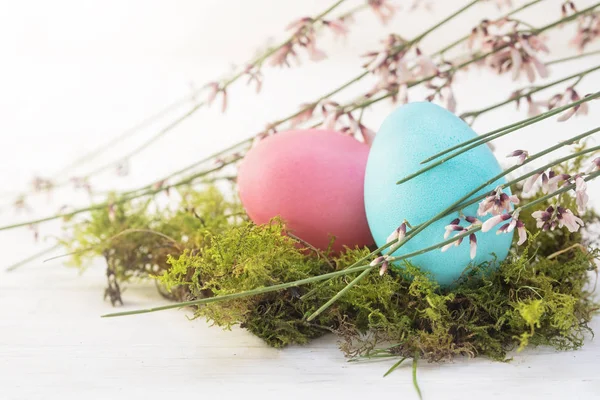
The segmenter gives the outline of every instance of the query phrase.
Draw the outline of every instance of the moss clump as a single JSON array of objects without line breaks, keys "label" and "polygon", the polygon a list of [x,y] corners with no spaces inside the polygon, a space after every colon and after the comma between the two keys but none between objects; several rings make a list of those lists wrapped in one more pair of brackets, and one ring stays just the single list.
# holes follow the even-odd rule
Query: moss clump
[{"label": "moss clump", "polygon": [[[113,304],[122,303],[120,283],[138,279],[148,278],[151,274],[159,274],[170,267],[167,261],[169,255],[179,255],[189,249],[196,249],[204,246],[205,239],[209,233],[216,234],[223,232],[241,221],[242,210],[239,202],[226,200],[222,192],[212,185],[202,191],[181,193],[181,203],[173,209],[154,209],[152,200],[139,203],[119,203],[117,198],[113,199],[116,205],[92,211],[89,218],[83,221],[72,221],[66,226],[68,239],[62,241],[71,256],[70,264],[83,269],[87,268],[93,259],[100,256],[106,260],[108,285],[105,294]],[[175,299],[183,299],[188,295],[183,292],[171,293]]]},{"label": "moss clump", "polygon": [[[302,344],[331,330],[341,336],[341,349],[349,356],[400,356],[413,357],[416,351],[423,358],[432,361],[448,360],[457,355],[484,356],[499,360],[505,359],[507,351],[529,345],[549,345],[559,349],[573,349],[581,346],[592,315],[597,306],[586,289],[596,252],[588,253],[576,248],[561,260],[531,254],[532,245],[540,239],[534,236],[525,250],[512,256],[495,270],[488,265],[474,267],[467,271],[457,286],[450,290],[442,289],[417,267],[408,263],[400,270],[394,270],[382,277],[374,273],[353,287],[330,308],[310,323],[304,319],[343,288],[355,276],[347,276],[277,292],[224,302],[211,303],[196,308],[196,316],[202,316],[225,328],[238,324],[265,340],[270,346],[281,347],[293,343]],[[210,235],[206,247],[195,253],[188,252],[168,260],[173,266],[158,279],[170,288],[186,288],[193,298],[224,295],[309,277],[345,268],[369,253],[369,249],[350,249],[328,262],[309,253],[284,234],[281,224],[275,222],[267,226],[256,226],[246,222],[219,235]],[[379,348],[384,343],[385,351]]]}]

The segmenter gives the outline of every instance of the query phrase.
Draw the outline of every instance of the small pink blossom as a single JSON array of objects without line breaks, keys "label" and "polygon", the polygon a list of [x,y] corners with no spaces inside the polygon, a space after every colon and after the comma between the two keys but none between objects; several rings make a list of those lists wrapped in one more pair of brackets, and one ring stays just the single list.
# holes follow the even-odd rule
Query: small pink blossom
[{"label": "small pink blossom", "polygon": [[573,214],[571,210],[562,208],[563,207],[558,207],[558,216],[557,216],[560,229],[564,226],[571,232],[575,232],[579,230],[580,227],[584,226],[584,222],[578,217]]},{"label": "small pink blossom", "polygon": [[395,242],[393,241],[399,242],[403,240],[405,238],[407,227],[406,223],[402,223],[399,227],[394,230],[387,238],[386,243]]},{"label": "small pink blossom", "polygon": [[550,170],[548,174],[548,179],[543,188],[543,193],[552,193],[558,190],[560,183],[568,180],[571,176],[567,174],[556,174],[554,171]]},{"label": "small pink blossom", "polygon": [[384,255],[376,258],[369,264],[372,267],[379,265],[381,265],[380,270],[380,274],[381,276],[385,274],[389,266],[389,262],[390,256],[388,255]]},{"label": "small pink blossom", "polygon": [[527,193],[531,192],[532,189],[536,182],[542,174],[541,171],[540,173],[536,173],[525,180],[523,184],[523,190],[522,188],[523,193]]},{"label": "small pink blossom", "polygon": [[344,21],[340,20],[333,20],[329,21],[323,20],[323,24],[329,28],[336,36],[345,37],[348,33],[348,29],[345,24]]},{"label": "small pink blossom", "polygon": [[293,127],[299,126],[298,125],[311,119],[313,115],[316,105],[315,103],[305,103],[300,105],[300,110],[296,116],[293,117],[290,121],[290,125]]},{"label": "small pink blossom", "polygon": [[559,228],[566,227],[571,232],[577,232],[581,226],[584,226],[584,222],[580,218],[576,216],[568,209],[559,206],[555,207],[551,206],[543,211],[537,211],[531,214],[536,220],[536,226],[544,231],[553,230],[558,226]]},{"label": "small pink blossom", "polygon": [[589,198],[586,192],[587,190],[587,184],[584,178],[580,175],[575,178],[576,186],[575,190],[576,194],[576,202],[579,214],[584,214]]},{"label": "small pink blossom", "polygon": [[542,109],[548,107],[548,103],[543,101],[536,101],[532,100],[530,96],[527,96],[527,100],[528,106],[527,116],[531,118],[540,114],[543,112]]},{"label": "small pink blossom", "polygon": [[588,173],[590,173],[597,170],[600,170],[600,157],[598,157],[593,160],[592,161],[588,167],[585,172]]},{"label": "small pink blossom", "polygon": [[457,218],[453,220],[452,220],[449,225],[448,224],[445,228],[444,240],[448,238],[452,232],[458,231],[462,231],[465,229],[464,228],[460,226],[460,220],[461,219]]},{"label": "small pink blossom", "polygon": [[502,188],[499,186],[494,190],[484,199],[480,202],[478,210],[478,215],[483,216],[489,213],[493,215],[499,215],[506,211],[510,210],[511,204],[519,204],[520,201],[516,195],[512,195],[510,196],[502,191]]},{"label": "small pink blossom", "polygon": [[474,233],[471,233],[469,236],[470,250],[470,258],[473,259],[475,258],[477,249],[477,241],[476,237]]},{"label": "small pink blossom", "polygon": [[502,222],[506,221],[512,217],[510,213],[504,213],[506,214],[497,215],[490,218],[484,222],[483,221],[482,227],[481,229],[484,233],[489,231],[495,226]]},{"label": "small pink blossom", "polygon": [[529,153],[525,150],[515,150],[507,155],[507,157],[518,157],[518,163],[516,164],[520,165],[523,164],[528,157],[529,157]]},{"label": "small pink blossom", "polygon": [[[566,121],[576,114],[584,115],[588,115],[588,107],[587,103],[582,103],[570,108],[563,113],[557,120],[558,122],[562,122]],[[559,104],[563,106],[569,103],[569,98],[571,102],[575,102],[580,100],[581,98],[574,88],[570,87],[562,98],[562,100]]]},{"label": "small pink blossom", "polygon": [[368,4],[371,8],[375,14],[381,21],[384,25],[388,23],[394,16],[396,12],[396,6],[392,5],[389,0],[368,0]]}]

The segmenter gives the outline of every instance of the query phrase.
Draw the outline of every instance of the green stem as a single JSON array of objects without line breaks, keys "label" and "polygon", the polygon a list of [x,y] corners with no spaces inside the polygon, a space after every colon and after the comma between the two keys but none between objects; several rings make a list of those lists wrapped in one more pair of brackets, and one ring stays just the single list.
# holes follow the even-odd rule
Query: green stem
[{"label": "green stem", "polygon": [[11,265],[4,270],[7,272],[13,271],[16,269],[30,262],[48,254],[60,248],[61,247],[60,243],[49,248],[45,249]]},{"label": "green stem", "polygon": [[355,272],[359,272],[371,268],[370,264],[349,269],[342,270],[304,279],[251,290],[244,292],[225,295],[184,302],[177,303],[148,309],[128,311],[103,315],[102,317],[113,317],[130,315],[148,313],[170,309],[179,308],[187,306],[206,304],[214,302],[230,300],[276,291],[299,286],[327,279],[345,275]]},{"label": "green stem", "polygon": [[[181,98],[157,113],[119,135],[114,139],[88,153],[69,164],[59,171],[55,176],[59,176],[69,171],[70,169],[88,162],[99,155],[165,115],[169,112],[194,99],[205,87],[196,90],[191,94]],[[197,104],[189,111],[181,116],[136,148],[119,159],[127,159],[141,152],[169,132],[186,119],[190,117],[206,103],[202,102]],[[259,65],[276,52],[294,39],[291,35],[289,38],[278,45],[269,49],[264,53],[254,58],[243,65]],[[311,24],[313,25],[322,20],[335,9],[347,0],[338,0],[322,12],[313,18]],[[242,69],[234,75],[220,84],[221,91],[235,82],[246,74],[245,69]],[[96,169],[84,176],[84,178],[90,178],[114,167],[115,162],[111,162]],[[363,5],[340,15],[341,18],[366,7]],[[71,180],[66,180],[53,186],[56,187],[67,186]]]},{"label": "green stem", "polygon": [[[0,231],[46,222],[62,218],[67,218],[86,212],[106,208],[112,205],[122,204],[135,199],[146,196],[150,196],[167,190],[173,188],[189,184],[201,177],[213,172],[220,170],[223,166],[219,166],[212,169],[203,171],[178,182],[155,189],[150,189],[140,193],[133,193],[112,201],[95,204],[91,206],[74,210],[70,212],[57,214],[42,218],[0,227]],[[239,159],[235,159],[223,164],[231,164]]]},{"label": "green stem", "polygon": [[528,119],[524,122],[509,129],[497,133],[480,136],[473,139],[480,139],[476,141],[472,139],[470,140],[471,144],[448,156],[426,166],[413,173],[406,176],[398,181],[397,184],[402,184],[460,155],[481,145],[521,129],[525,127],[557,114],[565,110],[576,106],[586,101],[590,101],[596,98],[600,97],[600,92],[596,92],[595,94],[586,97],[562,107],[557,108],[533,118]]},{"label": "green stem", "polygon": [[[471,36],[468,34],[453,42],[442,49],[433,54],[433,56],[441,55],[445,53],[449,50],[466,41]],[[509,12],[503,16],[498,19],[501,19],[507,18],[534,5],[545,0],[534,0],[519,7]]]},{"label": "green stem", "polygon": [[382,376],[384,377],[388,376],[390,374],[400,366],[406,359],[406,357],[403,357],[397,362],[392,365],[392,367]]},{"label": "green stem", "polygon": [[[462,114],[461,118],[471,117],[472,116],[476,117],[483,113],[484,113],[511,103],[517,100],[531,95],[538,92],[565,82],[571,79],[576,78],[581,79],[582,77],[600,69],[600,65],[596,66],[560,79],[552,82],[545,85],[533,87],[525,93],[522,93],[518,95],[501,102],[485,108],[478,110]],[[572,87],[576,86],[578,82],[576,82],[570,86]]]},{"label": "green stem", "polygon": [[422,400],[422,395],[417,379],[417,368],[419,355],[418,351],[416,351],[413,359],[412,368],[412,377],[413,385],[415,389],[420,400]]},{"label": "green stem", "polygon": [[486,143],[485,139],[492,137],[491,141],[498,137],[497,134],[510,130],[509,133],[545,119],[551,117],[572,107],[574,107],[591,100],[597,98],[600,92],[596,92],[577,101],[558,107],[536,116],[530,117],[500,128],[491,131],[487,133],[457,144],[421,161],[421,165],[427,163],[454,150],[458,149],[476,142],[482,142],[481,144]]},{"label": "green stem", "polygon": [[576,55],[558,59],[550,61],[544,64],[547,66],[570,61],[588,57],[598,55],[600,55],[600,50],[596,50],[596,51],[587,52]]},{"label": "green stem", "polygon": [[319,315],[327,309],[348,291],[370,273],[374,267],[365,270],[358,276],[349,283],[335,295],[307,318],[308,323],[309,322],[315,319]]},{"label": "green stem", "polygon": [[476,4],[482,0],[474,0],[458,10],[430,28],[415,38],[412,42],[413,44],[418,42],[426,36],[440,27],[453,19]]}]

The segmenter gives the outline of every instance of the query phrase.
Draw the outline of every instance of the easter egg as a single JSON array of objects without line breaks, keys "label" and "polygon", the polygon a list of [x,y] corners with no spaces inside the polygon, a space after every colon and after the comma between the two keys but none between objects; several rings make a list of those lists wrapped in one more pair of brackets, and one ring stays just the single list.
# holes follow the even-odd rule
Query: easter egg
[{"label": "easter egg", "polygon": [[241,201],[251,220],[257,224],[265,224],[278,215],[284,222],[286,230],[315,247],[323,250],[328,248],[332,236],[336,237],[332,249],[338,253],[345,246],[351,247],[371,245],[373,241],[366,219],[363,190],[365,169],[370,147],[349,136],[334,131],[313,129],[284,132],[265,138],[252,148],[241,162],[238,173],[238,188]]},{"label": "easter egg", "polygon": [[[404,104],[385,119],[376,136],[369,155],[365,177],[365,207],[371,232],[378,246],[384,245],[389,235],[405,220],[414,226],[426,222],[470,192],[501,172],[498,162],[487,145],[478,146],[404,183],[396,184],[400,179],[423,168],[426,164],[419,164],[425,159],[452,146],[476,137],[476,133],[462,120],[447,110],[428,102]],[[507,256],[512,240],[512,233],[496,235],[501,224],[487,232],[476,232],[477,250],[475,258],[471,260],[468,236],[458,247],[453,246],[443,253],[438,249],[408,259],[415,265],[426,271],[442,286],[450,285],[458,279],[470,263],[477,264],[495,259],[500,262]],[[395,252],[395,256],[408,254],[444,241],[445,226],[460,215],[456,212],[435,222],[408,241]],[[464,215],[477,217],[482,222],[492,216],[477,216],[478,203],[462,209]],[[491,191],[506,180],[502,178],[479,191],[474,197]],[[461,225],[466,227],[470,224],[462,219]]]}]

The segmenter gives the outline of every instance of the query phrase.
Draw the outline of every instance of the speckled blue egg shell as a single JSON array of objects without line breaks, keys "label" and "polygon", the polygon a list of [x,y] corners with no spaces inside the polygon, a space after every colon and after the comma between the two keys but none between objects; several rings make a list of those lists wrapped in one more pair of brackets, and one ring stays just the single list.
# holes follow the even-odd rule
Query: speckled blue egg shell
[{"label": "speckled blue egg shell", "polygon": [[[401,178],[422,168],[421,161],[438,152],[475,137],[476,133],[462,120],[447,110],[428,102],[418,102],[401,106],[386,118],[377,134],[369,154],[365,178],[365,205],[369,227],[378,246],[384,245],[388,236],[406,219],[412,226],[425,222],[477,187],[501,172],[499,164],[487,145],[479,146],[400,185],[396,184]],[[474,260],[470,259],[468,237],[457,247],[452,247],[444,253],[436,249],[409,260],[422,269],[430,272],[441,286],[451,285],[471,263],[478,264],[487,261],[501,261],[507,256],[512,240],[512,233],[496,235],[499,225],[488,232],[476,234],[478,243],[477,254]],[[396,251],[394,255],[407,254],[444,241],[445,228],[459,213],[455,213],[432,224]],[[465,215],[477,216],[477,203],[463,209]],[[504,183],[505,179],[500,179],[479,192],[477,195],[493,190],[497,185]],[[479,219],[483,221],[492,216],[488,215]],[[464,219],[461,224],[466,225]]]}]

